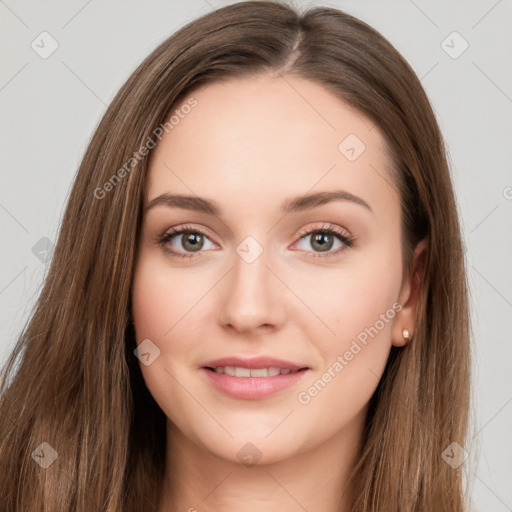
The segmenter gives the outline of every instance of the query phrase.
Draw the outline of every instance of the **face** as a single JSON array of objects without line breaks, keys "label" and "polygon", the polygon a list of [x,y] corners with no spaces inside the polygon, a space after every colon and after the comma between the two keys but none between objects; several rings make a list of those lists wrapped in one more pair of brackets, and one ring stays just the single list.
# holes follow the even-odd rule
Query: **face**
[{"label": "face", "polygon": [[[221,458],[239,462],[245,450],[258,450],[261,463],[281,460],[305,452],[360,425],[384,369],[391,346],[403,344],[401,333],[407,322],[408,276],[402,276],[402,263],[399,201],[389,173],[384,138],[369,120],[316,83],[294,77],[281,78],[259,77],[206,85],[192,94],[198,104],[187,111],[156,146],[150,161],[146,204],[133,287],[133,317],[141,358],[140,365],[146,385],[174,429],[200,449]],[[285,370],[281,375],[254,372],[248,377],[251,358],[272,357],[282,361],[254,361],[253,369],[274,367]],[[340,192],[329,201],[292,201],[312,194]],[[213,361],[229,357],[239,358],[238,364],[218,364],[224,369],[215,371],[204,368]],[[218,211],[200,204],[198,197],[211,203]],[[189,196],[193,199],[180,201],[169,196]],[[293,366],[302,370],[287,374]]]}]

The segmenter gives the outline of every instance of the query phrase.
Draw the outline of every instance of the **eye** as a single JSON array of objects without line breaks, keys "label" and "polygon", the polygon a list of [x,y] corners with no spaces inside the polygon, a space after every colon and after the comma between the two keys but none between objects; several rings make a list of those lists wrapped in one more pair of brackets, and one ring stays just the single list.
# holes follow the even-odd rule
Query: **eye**
[{"label": "eye", "polygon": [[[195,256],[194,253],[199,253],[204,247],[205,241],[209,241],[210,244],[214,245],[206,234],[200,229],[190,226],[183,226],[179,228],[172,228],[163,235],[158,242],[165,251],[177,257],[187,258],[191,258]],[[190,254],[184,253],[179,250],[176,250],[176,246],[179,246],[186,251],[190,251]],[[172,242],[176,242],[174,247]]]},{"label": "eye", "polygon": [[[215,246],[206,233],[197,227],[191,226],[184,226],[177,228],[171,228],[158,239],[158,244],[168,253],[174,257],[185,258],[191,258],[199,256],[205,246],[205,241],[209,242],[214,248]],[[309,256],[316,257],[328,257],[338,255],[348,247],[352,247],[355,242],[355,237],[345,233],[338,228],[329,224],[316,228],[307,230],[300,233],[300,239],[296,244],[310,240],[309,244],[313,249],[316,254],[309,254]],[[337,250],[331,251],[332,248],[336,246],[337,241]],[[181,246],[181,250],[176,246]],[[306,248],[306,252],[310,252]]]},{"label": "eye", "polygon": [[[329,224],[321,227],[308,230],[300,233],[300,240],[296,243],[304,242],[311,247],[316,254],[311,254],[308,256],[317,257],[328,257],[340,254],[345,248],[353,246],[355,241],[354,237]],[[330,250],[337,245],[338,250],[332,251]]]}]

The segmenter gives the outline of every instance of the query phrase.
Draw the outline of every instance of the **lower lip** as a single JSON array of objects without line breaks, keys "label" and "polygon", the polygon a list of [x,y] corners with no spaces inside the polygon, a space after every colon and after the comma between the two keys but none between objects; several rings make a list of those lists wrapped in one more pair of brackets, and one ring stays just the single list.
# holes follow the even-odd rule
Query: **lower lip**
[{"label": "lower lip", "polygon": [[280,375],[268,377],[236,377],[225,374],[218,373],[201,367],[201,372],[203,372],[216,389],[232,397],[247,400],[256,400],[265,398],[274,394],[295,384],[305,376],[309,371],[309,369],[302,370],[284,375]]}]

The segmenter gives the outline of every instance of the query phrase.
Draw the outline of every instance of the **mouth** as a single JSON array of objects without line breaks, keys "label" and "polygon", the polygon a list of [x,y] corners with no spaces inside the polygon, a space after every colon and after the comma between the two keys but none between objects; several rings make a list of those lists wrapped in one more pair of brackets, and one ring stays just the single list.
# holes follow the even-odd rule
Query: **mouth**
[{"label": "mouth", "polygon": [[253,359],[227,358],[209,362],[199,368],[208,387],[232,398],[247,400],[260,400],[288,389],[291,389],[301,381],[312,369],[309,367],[273,358],[262,357]]},{"label": "mouth", "polygon": [[258,378],[275,377],[281,375],[287,375],[305,371],[310,368],[306,367],[295,369],[275,367],[256,368],[252,368],[233,366],[217,366],[215,367],[202,367],[211,372],[227,375],[232,377],[249,378],[249,377]]},{"label": "mouth", "polygon": [[[204,362],[202,367],[218,373],[239,377],[269,377],[276,376],[280,374],[286,374],[310,368],[304,364],[297,363],[270,356],[263,356],[252,357],[248,358],[243,356],[230,356]],[[254,374],[250,373],[254,370]]]}]

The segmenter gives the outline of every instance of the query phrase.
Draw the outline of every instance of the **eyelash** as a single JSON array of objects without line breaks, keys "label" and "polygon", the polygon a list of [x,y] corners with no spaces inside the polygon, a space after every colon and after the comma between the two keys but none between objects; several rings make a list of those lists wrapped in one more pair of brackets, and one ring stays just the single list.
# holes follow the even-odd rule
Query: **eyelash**
[{"label": "eyelash", "polygon": [[[343,246],[336,251],[323,254],[321,253],[315,253],[311,254],[308,250],[308,257],[324,258],[338,255],[346,249],[354,246],[356,240],[355,236],[347,235],[328,223],[320,228],[316,228],[303,231],[299,234],[299,240],[309,235],[322,233],[335,236],[343,243]],[[165,245],[175,236],[185,233],[201,234],[209,239],[208,234],[201,229],[193,226],[186,225],[178,228],[172,228],[162,235],[158,241],[158,245],[162,247],[164,251],[174,257],[191,259],[190,258],[196,257],[196,253],[182,253],[169,248]]]}]

